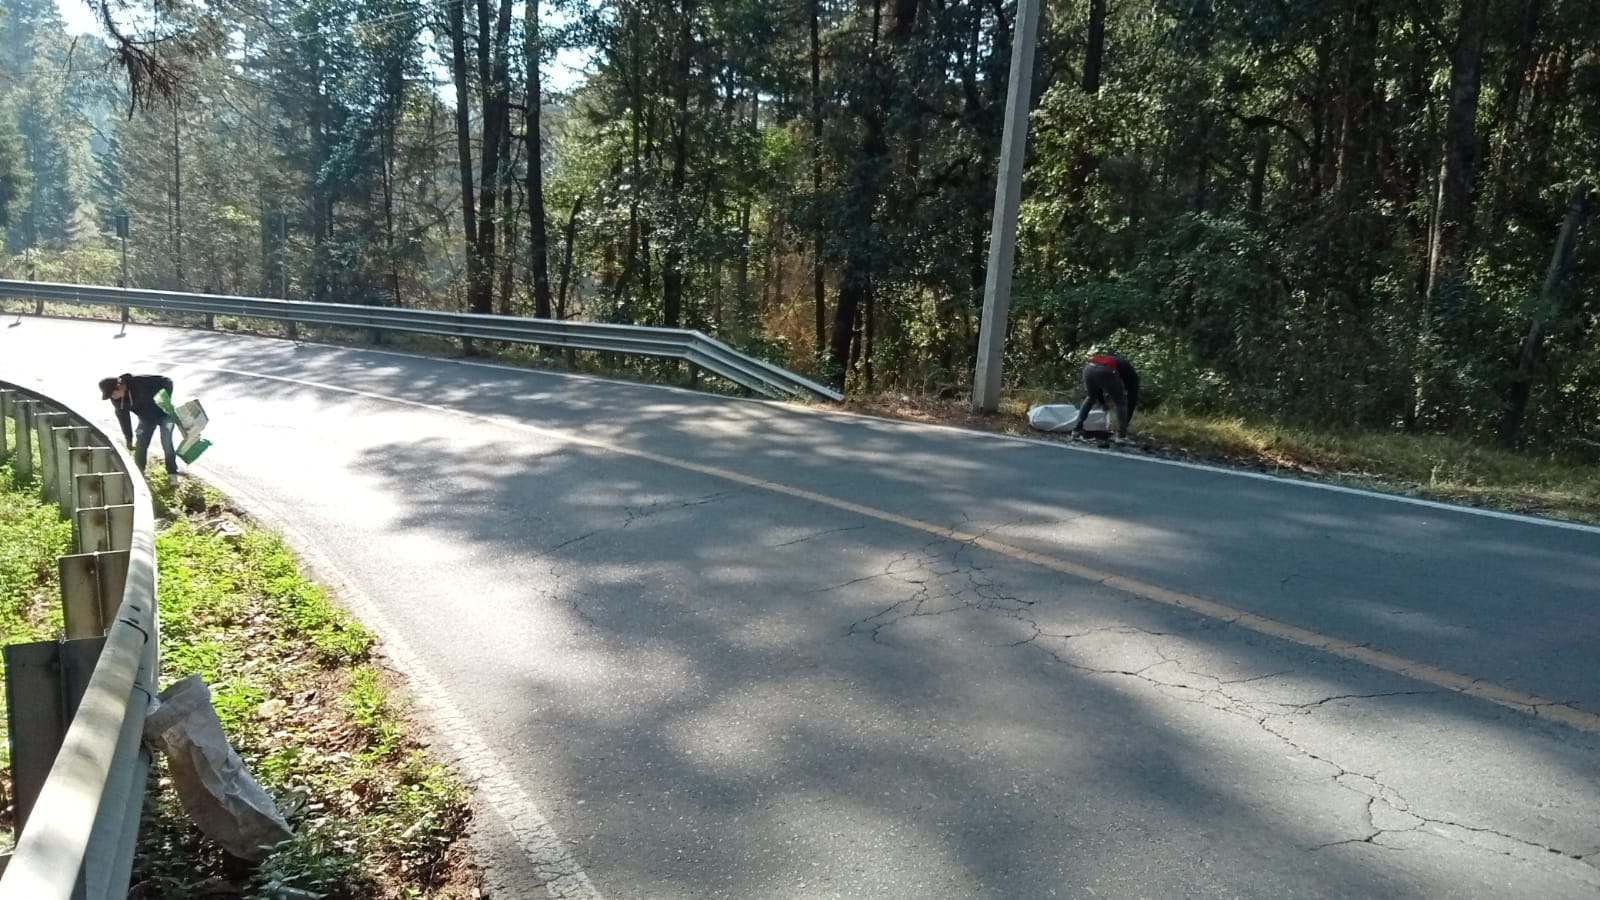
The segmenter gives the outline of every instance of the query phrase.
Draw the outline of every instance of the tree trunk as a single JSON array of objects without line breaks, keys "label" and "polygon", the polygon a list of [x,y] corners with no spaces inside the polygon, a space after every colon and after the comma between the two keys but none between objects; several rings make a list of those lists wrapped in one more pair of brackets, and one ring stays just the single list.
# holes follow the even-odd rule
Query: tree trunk
[{"label": "tree trunk", "polygon": [[[749,315],[749,266],[753,197],[748,191],[741,204],[740,217],[740,235],[734,275],[735,328],[733,334],[743,338]],[[759,92],[752,92],[750,96],[751,113],[750,120],[751,139],[760,142],[759,114],[760,110]]]},{"label": "tree trunk", "polygon": [[1539,57],[1538,33],[1541,19],[1547,0],[1526,0],[1518,22],[1518,33],[1512,45],[1517,48],[1508,65],[1505,82],[1496,111],[1496,123],[1487,132],[1498,136],[1491,177],[1493,199],[1490,204],[1489,214],[1493,231],[1505,224],[1513,185],[1517,183],[1515,172],[1524,162],[1519,156],[1521,130],[1521,110],[1524,92]]},{"label": "tree trunk", "polygon": [[[821,0],[812,0],[810,22],[810,56],[812,139],[812,192],[814,198],[820,197],[822,181],[822,152],[823,124],[820,82],[820,40],[819,36]],[[815,352],[820,359],[826,345],[827,335],[825,300],[825,272],[823,250],[823,238],[824,228],[821,217],[817,215],[813,238],[812,285],[815,331]]]},{"label": "tree trunk", "polygon": [[871,394],[875,386],[875,375],[873,362],[874,346],[876,334],[876,292],[869,289],[866,295],[863,313],[864,325],[861,346],[861,368],[863,373],[864,389],[866,393]]},{"label": "tree trunk", "polygon": [[543,184],[542,132],[541,128],[542,100],[541,81],[542,37],[540,33],[539,0],[525,0],[525,53],[527,76],[525,122],[527,158],[526,186],[530,235],[530,266],[534,295],[534,316],[545,320],[551,317],[552,307],[548,261],[548,239]]},{"label": "tree trunk", "polygon": [[1106,0],[1090,0],[1086,55],[1083,74],[1082,85],[1083,92],[1088,95],[1094,95],[1099,92],[1102,78],[1107,8]]},{"label": "tree trunk", "polygon": [[1379,19],[1375,0],[1356,0],[1352,7],[1346,32],[1348,40],[1341,111],[1341,139],[1335,177],[1335,188],[1345,206],[1350,205],[1371,181],[1368,161],[1373,158],[1369,148],[1375,136],[1370,126],[1374,88],[1373,83],[1374,53],[1379,33]]},{"label": "tree trunk", "polygon": [[[173,205],[174,215],[173,246],[176,288],[182,290],[185,286],[185,274],[183,260],[183,238],[181,158],[180,123],[180,113],[178,100],[175,96],[172,102],[173,122]],[[30,221],[37,228],[36,216],[31,206],[29,213]]]},{"label": "tree trunk", "polygon": [[482,113],[481,186],[479,201],[477,234],[480,262],[477,282],[471,286],[470,307],[473,312],[490,313],[494,312],[494,279],[498,248],[497,189],[503,177],[502,151],[506,144],[506,132],[509,126],[508,44],[511,18],[511,0],[501,0],[497,14],[493,19],[493,39],[487,38],[491,25],[489,0],[478,0],[479,28],[478,52]]},{"label": "tree trunk", "polygon": [[[643,127],[643,56],[640,13],[630,6],[630,79],[631,83],[630,112],[630,143],[631,177],[629,181],[629,219],[626,251],[622,269],[615,292],[619,307],[623,306],[633,294],[633,284],[640,266],[640,248],[642,241],[641,201],[643,189],[643,156],[641,146]],[[624,318],[632,321],[631,311],[624,311]]]},{"label": "tree trunk", "polygon": [[1470,223],[1473,179],[1477,145],[1476,119],[1480,90],[1487,0],[1463,0],[1451,68],[1451,97],[1447,112],[1445,138],[1439,180],[1439,192],[1435,209],[1425,304],[1435,318],[1448,314],[1449,309],[1441,309],[1441,295],[1454,290],[1462,279],[1467,249],[1467,230]]},{"label": "tree trunk", "polygon": [[681,327],[683,293],[686,276],[684,269],[684,248],[690,232],[683,196],[686,180],[689,140],[688,100],[692,58],[692,3],[684,2],[679,12],[680,23],[673,81],[674,116],[672,146],[672,166],[669,185],[673,220],[670,224],[670,241],[663,264],[663,315],[665,328]]},{"label": "tree trunk", "polygon": [[[515,178],[501,177],[502,233],[506,250],[497,257],[497,270],[499,285],[496,298],[498,311],[502,315],[514,315],[513,307],[515,268],[515,238],[520,214]],[[512,137],[509,121],[501,136],[502,144],[501,156],[503,170],[514,169],[514,154],[512,150]]]},{"label": "tree trunk", "polygon": [[1265,182],[1270,158],[1271,144],[1270,135],[1264,128],[1256,133],[1254,145],[1247,204],[1247,211],[1252,218],[1258,219],[1262,216]]},{"label": "tree trunk", "polygon": [[1524,420],[1534,378],[1543,361],[1545,321],[1556,313],[1558,287],[1563,276],[1577,229],[1585,213],[1590,186],[1584,183],[1575,188],[1569,202],[1541,292],[1540,298],[1520,353],[1517,369],[1512,379],[1508,404],[1499,429],[1498,438],[1501,446],[1512,446]]},{"label": "tree trunk", "polygon": [[[1106,0],[1090,0],[1087,46],[1081,87],[1084,94],[1092,97],[1098,94],[1102,82],[1106,9]],[[1098,154],[1090,151],[1085,140],[1080,137],[1068,173],[1063,218],[1058,226],[1064,231],[1072,225],[1072,218],[1079,215],[1088,182],[1100,163]]]},{"label": "tree trunk", "polygon": [[[1458,337],[1452,330],[1465,275],[1477,139],[1475,120],[1479,101],[1487,0],[1463,0],[1452,57],[1450,102],[1447,109],[1445,135],[1422,308],[1421,332],[1426,345],[1437,341],[1447,356],[1453,354]],[[1426,351],[1419,353],[1413,419],[1445,401],[1437,396],[1439,360]]]},{"label": "tree trunk", "polygon": [[470,114],[463,2],[447,3],[452,51],[452,71],[455,88],[455,113],[458,159],[461,179],[462,217],[466,249],[467,285],[468,307],[472,306],[476,287],[480,282],[483,263],[478,242]]},{"label": "tree trunk", "polygon": [[863,137],[852,175],[850,203],[853,228],[848,238],[830,347],[830,360],[836,377],[843,385],[854,360],[859,357],[859,347],[854,347],[859,333],[857,326],[867,299],[871,295],[877,245],[875,211],[882,176],[880,171],[888,162],[884,107],[891,90],[888,83],[891,67],[880,63],[878,50],[883,0],[874,0],[870,50],[871,82],[864,112]]},{"label": "tree trunk", "polygon": [[573,266],[577,225],[583,202],[583,196],[579,195],[573,204],[564,232],[564,251],[562,257],[559,288],[556,298],[555,318],[560,319],[566,318],[568,294]]}]

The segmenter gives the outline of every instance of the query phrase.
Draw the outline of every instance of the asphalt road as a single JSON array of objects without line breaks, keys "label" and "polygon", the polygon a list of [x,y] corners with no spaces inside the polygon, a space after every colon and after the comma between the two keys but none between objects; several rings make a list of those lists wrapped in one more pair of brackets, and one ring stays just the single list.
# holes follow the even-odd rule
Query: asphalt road
[{"label": "asphalt road", "polygon": [[1600,897],[1600,532],[1049,444],[594,379],[171,329],[7,317],[0,321],[0,378],[38,384],[94,410],[102,375],[160,369],[207,406],[215,445],[194,469],[286,535],[386,641],[450,753],[477,784],[483,809],[476,835],[496,897],[751,898],[1451,897]]}]

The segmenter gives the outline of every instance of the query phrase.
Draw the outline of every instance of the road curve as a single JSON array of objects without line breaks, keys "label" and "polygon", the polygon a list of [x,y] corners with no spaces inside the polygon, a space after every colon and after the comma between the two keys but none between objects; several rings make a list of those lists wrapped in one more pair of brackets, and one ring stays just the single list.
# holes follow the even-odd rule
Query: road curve
[{"label": "road curve", "polygon": [[389,644],[445,745],[480,788],[479,842],[496,896],[644,898],[1457,897],[1597,897],[1600,881],[1600,532],[987,435],[595,379],[213,333],[7,316],[0,326],[0,379],[42,383],[93,408],[99,376],[161,368],[207,404],[215,446],[195,468],[287,536]]}]

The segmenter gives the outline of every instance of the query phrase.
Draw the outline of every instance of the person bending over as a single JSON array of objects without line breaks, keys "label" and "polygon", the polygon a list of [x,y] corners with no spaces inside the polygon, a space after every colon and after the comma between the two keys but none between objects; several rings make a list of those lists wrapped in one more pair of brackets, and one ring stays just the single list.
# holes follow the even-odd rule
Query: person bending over
[{"label": "person bending over", "polygon": [[[173,390],[173,381],[164,375],[134,375],[125,373],[119,376],[101,379],[99,383],[103,398],[112,402],[127,445],[133,451],[136,465],[143,472],[153,434],[160,432],[166,470],[169,475],[178,475],[177,456],[171,437],[175,421],[155,403],[156,394],[165,389],[170,397]],[[138,418],[137,435],[131,421],[132,416]]]},{"label": "person bending over", "polygon": [[1139,390],[1138,375],[1133,365],[1126,357],[1111,353],[1102,353],[1092,356],[1082,373],[1087,397],[1079,409],[1072,436],[1076,438],[1083,437],[1083,426],[1091,407],[1098,405],[1110,414],[1114,408],[1117,420],[1114,439],[1118,444],[1126,443],[1129,424],[1137,405]]}]

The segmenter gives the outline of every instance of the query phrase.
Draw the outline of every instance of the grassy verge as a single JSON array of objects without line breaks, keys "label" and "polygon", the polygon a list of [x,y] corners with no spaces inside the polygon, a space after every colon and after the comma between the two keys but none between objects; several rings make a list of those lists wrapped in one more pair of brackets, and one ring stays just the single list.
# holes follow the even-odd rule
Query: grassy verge
[{"label": "grassy verge", "polygon": [[1248,422],[1238,418],[1193,416],[1180,413],[1156,413],[1144,425],[1152,440],[1203,457],[1289,471],[1299,475],[1468,505],[1600,524],[1600,467],[1550,454],[1511,452],[1458,437],[1386,433],[1370,434],[1333,434],[1315,430]]},{"label": "grassy verge", "polygon": [[[1600,466],[1552,455],[1507,451],[1459,437],[1386,433],[1338,434],[1229,417],[1196,415],[1173,409],[1136,415],[1134,435],[1147,452],[1169,458],[1208,462],[1461,504],[1600,524]],[[1064,436],[1033,431],[1028,424],[1025,410],[1037,402],[1063,402],[1058,396],[1009,396],[995,416],[973,415],[966,400],[886,395],[851,400],[844,408],[872,414],[1060,441]]]},{"label": "grassy verge", "polygon": [[[282,542],[227,511],[220,496],[189,479],[175,485],[159,480],[153,483],[161,525],[157,539],[163,685],[190,674],[202,675],[233,747],[289,820],[295,835],[260,864],[245,865],[202,836],[183,812],[159,756],[153,769],[129,897],[183,900],[190,898],[477,898],[479,875],[462,835],[470,816],[467,788],[422,746],[374,653],[374,637],[339,611],[321,588],[304,578]],[[60,603],[55,584],[55,558],[68,550],[71,529],[37,498],[37,485],[11,485],[9,467],[0,467],[0,626],[7,642],[50,639],[61,634]],[[6,758],[0,789],[9,834],[9,763]]]},{"label": "grassy verge", "polygon": [[211,686],[214,705],[233,746],[257,780],[274,795],[296,835],[258,866],[243,866],[200,835],[182,812],[160,766],[156,769],[130,896],[181,900],[219,895],[255,898],[283,897],[286,887],[326,898],[478,897],[478,877],[462,836],[470,814],[466,787],[419,743],[373,654],[373,637],[339,611],[321,588],[305,579],[280,539],[240,521],[223,506],[220,496],[189,479],[174,486],[161,479],[152,485],[165,521],[157,540],[164,682],[197,673]]},{"label": "grassy verge", "polygon": [[[4,644],[26,643],[59,637],[62,629],[61,606],[56,573],[56,557],[68,552],[71,536],[70,525],[61,521],[55,508],[40,502],[37,477],[26,484],[14,484],[10,465],[0,465],[0,633]],[[9,740],[5,740],[7,728],[5,694],[0,691],[0,849],[9,849],[13,844],[14,821],[10,771],[11,760]],[[0,679],[4,674],[4,663],[0,660]]]}]

